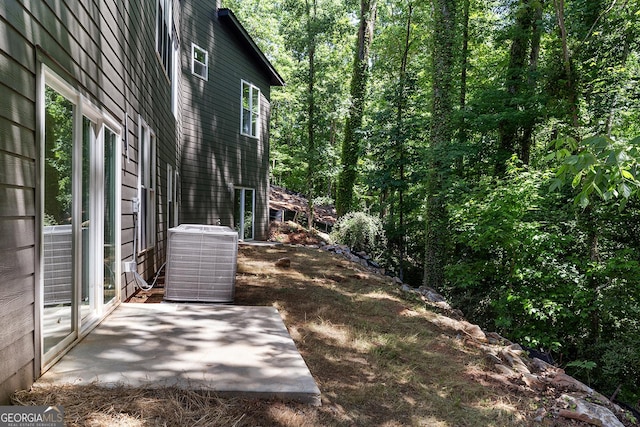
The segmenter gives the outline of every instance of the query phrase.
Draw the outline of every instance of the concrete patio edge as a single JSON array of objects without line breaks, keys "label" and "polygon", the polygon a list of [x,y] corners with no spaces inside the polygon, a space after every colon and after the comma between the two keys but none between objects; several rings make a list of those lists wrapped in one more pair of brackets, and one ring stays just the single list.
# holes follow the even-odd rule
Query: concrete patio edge
[{"label": "concrete patio edge", "polygon": [[290,336],[278,311],[273,307],[238,306],[207,304],[162,303],[158,304],[122,304],[39,379],[38,383],[73,384],[79,385],[94,384],[105,387],[120,385],[132,387],[175,387],[198,391],[208,391],[222,397],[238,397],[295,401],[320,406],[320,392],[307,366]]}]

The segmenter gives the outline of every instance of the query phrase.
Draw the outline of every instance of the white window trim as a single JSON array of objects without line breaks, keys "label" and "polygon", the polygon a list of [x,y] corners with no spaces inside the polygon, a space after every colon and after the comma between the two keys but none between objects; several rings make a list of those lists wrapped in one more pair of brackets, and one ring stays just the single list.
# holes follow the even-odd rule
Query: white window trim
[{"label": "white window trim", "polygon": [[[261,92],[259,88],[251,83],[245,80],[241,80],[240,113],[240,134],[244,136],[250,137],[256,139],[260,139],[261,130],[261,121],[262,117],[260,105]],[[257,108],[256,131],[256,135],[249,133],[244,133],[244,104],[243,106],[244,89],[245,85],[249,87],[249,102],[250,120],[254,110],[253,101],[253,92],[254,90],[258,92],[258,104]],[[251,130],[251,123],[249,127]]]},{"label": "white window trim", "polygon": [[173,46],[172,53],[173,57],[172,64],[173,64],[171,80],[171,107],[174,118],[178,119],[179,99],[179,78],[181,77],[180,70],[180,49],[179,42],[178,38],[174,36]]},{"label": "white window trim", "polygon": [[[191,53],[191,70],[192,74],[208,82],[208,51],[193,43],[192,42]],[[197,50],[204,54],[204,63],[197,60],[195,54]],[[200,74],[196,72],[196,65],[201,65],[204,69],[204,75]]]},{"label": "white window trim", "polygon": [[[155,47],[156,55],[169,82],[173,80],[174,75],[171,75],[173,71],[172,63],[174,51],[174,36],[176,32],[173,25],[173,0],[156,0],[156,19],[155,23],[156,41]],[[158,28],[158,22],[160,19],[164,25],[163,32],[160,32]],[[163,40],[165,29],[167,39]]]},{"label": "white window trim", "polygon": [[[156,177],[157,173],[156,166],[156,146],[157,142],[155,133],[140,115],[139,117],[138,136],[138,182],[137,187],[138,207],[137,232],[138,246],[137,251],[139,255],[155,247],[157,227],[156,220]],[[148,178],[150,186],[147,190],[147,194],[148,200],[143,201],[143,183],[145,180],[142,175],[142,163],[148,160],[148,166],[145,174],[149,174]],[[142,135],[145,129],[148,140],[148,152],[144,153],[140,151]],[[144,219],[141,212],[141,208],[144,202],[147,207],[146,216]],[[143,225],[146,229],[146,242],[142,242],[143,232]],[[144,247],[142,243],[147,243]]]}]

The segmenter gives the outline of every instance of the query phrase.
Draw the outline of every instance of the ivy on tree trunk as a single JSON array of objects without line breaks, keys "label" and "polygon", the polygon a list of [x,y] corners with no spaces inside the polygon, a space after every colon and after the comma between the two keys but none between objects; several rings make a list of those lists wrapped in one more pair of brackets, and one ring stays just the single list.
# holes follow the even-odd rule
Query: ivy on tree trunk
[{"label": "ivy on tree trunk", "polygon": [[363,117],[368,73],[369,52],[373,38],[373,32],[376,16],[377,0],[361,0],[360,7],[360,21],[350,90],[351,102],[345,128],[345,132],[341,155],[341,170],[338,182],[338,189],[336,197],[336,208],[338,216],[342,216],[352,208],[353,189],[357,176],[357,166],[359,157],[361,137],[359,133],[361,129]]},{"label": "ivy on tree trunk", "polygon": [[455,20],[456,0],[434,0],[433,68],[432,99],[432,112],[430,132],[430,144],[427,162],[428,163],[426,205],[426,230],[425,257],[423,281],[425,285],[436,289],[441,287],[444,281],[445,254],[447,230],[447,217],[443,191],[445,170],[449,168],[447,151],[450,146],[453,133],[452,123],[453,113],[453,89]]}]

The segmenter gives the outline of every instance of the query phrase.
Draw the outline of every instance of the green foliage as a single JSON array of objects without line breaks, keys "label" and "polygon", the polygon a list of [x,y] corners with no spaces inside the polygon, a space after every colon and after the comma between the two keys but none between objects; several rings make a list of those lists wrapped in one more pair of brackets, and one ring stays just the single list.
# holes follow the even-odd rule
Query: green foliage
[{"label": "green foliage", "polygon": [[355,251],[364,251],[374,256],[381,254],[385,247],[386,242],[381,221],[377,218],[364,212],[350,212],[341,217],[335,225],[331,234],[332,240],[338,243],[346,245]]},{"label": "green foliage", "polygon": [[312,202],[313,206],[328,206],[333,205],[334,201],[333,199],[327,196],[320,196],[315,198],[314,198]]},{"label": "green foliage", "polygon": [[[542,194],[550,174],[518,168],[516,163],[510,163],[505,180],[487,177],[471,187],[452,187],[449,208],[451,215],[453,244],[456,248],[456,259],[447,267],[448,293],[464,307],[471,303],[473,317],[527,345],[555,350],[560,348],[561,328],[572,315],[570,304],[572,295],[566,285],[574,280],[576,266],[564,255],[574,242],[565,232],[572,224],[555,224],[545,211],[550,207]],[[475,305],[472,301],[482,302]]]},{"label": "green foliage", "polygon": [[634,139],[627,144],[617,143],[608,136],[592,136],[579,142],[569,137],[555,141],[555,151],[548,155],[548,159],[557,159],[560,164],[556,172],[556,177],[552,182],[550,187],[552,191],[560,188],[566,183],[570,182],[573,189],[577,191],[574,202],[583,208],[590,204],[590,199],[594,193],[606,203],[620,198],[621,208],[626,204],[627,200],[640,190],[640,182],[638,178],[638,170],[640,162],[640,137]]},{"label": "green foliage", "polygon": [[[392,0],[378,3],[378,19],[371,54],[371,74],[359,137],[362,143],[356,166],[353,207],[381,218],[388,239],[382,259],[397,272],[402,263],[411,283],[419,283],[424,267],[427,230],[435,230],[425,202],[428,189],[436,182],[450,219],[439,218],[435,228],[450,232],[441,250],[446,264],[446,294],[470,319],[522,343],[553,350],[563,361],[586,360],[598,364],[588,373],[595,388],[607,394],[622,384],[620,395],[630,402],[640,398],[633,379],[638,377],[640,302],[640,213],[637,136],[640,132],[640,22],[637,1],[569,0],[562,2],[470,0],[465,85],[461,82],[463,26],[461,1],[452,34],[444,39],[452,44],[452,81],[437,93],[452,101],[452,114],[445,127],[429,135],[435,119],[433,81],[444,68],[435,66],[432,46],[437,35],[433,2]],[[341,147],[349,104],[349,89],[359,2],[336,0],[301,1],[223,0],[224,6],[231,7],[287,82],[287,87],[272,90],[270,154],[272,181],[305,194],[312,180],[311,193],[336,199]],[[316,36],[313,132],[316,146],[308,146],[308,36]],[[563,4],[565,33],[559,29],[556,5]],[[306,21],[306,4],[317,6],[316,20]],[[526,149],[530,150],[527,167],[514,162],[502,167],[514,155],[527,163]],[[408,22],[410,44],[403,64],[405,38]],[[443,149],[433,150],[444,135]],[[306,174],[311,164],[315,179]],[[576,370],[578,377],[588,371]]]},{"label": "green foliage", "polygon": [[597,367],[597,363],[592,361],[577,360],[567,363],[566,368],[575,368],[575,372],[574,375],[581,373],[581,372],[586,374],[588,379],[589,379],[587,384],[591,385],[590,376],[591,372]]},{"label": "green foliage", "polygon": [[57,92],[47,86],[45,90],[45,116],[47,132],[45,136],[45,159],[44,170],[46,183],[44,209],[47,216],[53,222],[61,224],[67,223],[71,217],[72,181],[73,113],[73,104]]}]

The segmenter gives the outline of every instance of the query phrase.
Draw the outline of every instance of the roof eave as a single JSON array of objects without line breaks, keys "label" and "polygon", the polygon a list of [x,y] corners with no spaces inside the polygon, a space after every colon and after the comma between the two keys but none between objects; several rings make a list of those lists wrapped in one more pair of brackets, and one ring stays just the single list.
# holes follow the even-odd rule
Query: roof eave
[{"label": "roof eave", "polygon": [[226,8],[220,8],[218,11],[218,17],[220,21],[229,25],[229,26],[252,51],[258,60],[263,66],[269,77],[270,83],[273,86],[284,86],[285,82],[284,81],[275,68],[256,44],[246,30],[238,20],[230,9]]}]

